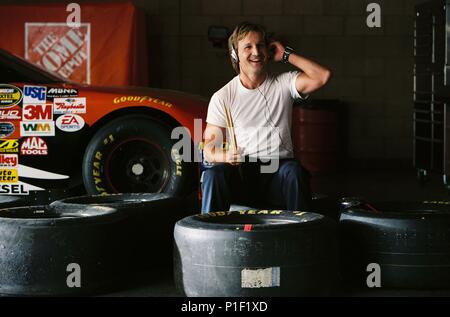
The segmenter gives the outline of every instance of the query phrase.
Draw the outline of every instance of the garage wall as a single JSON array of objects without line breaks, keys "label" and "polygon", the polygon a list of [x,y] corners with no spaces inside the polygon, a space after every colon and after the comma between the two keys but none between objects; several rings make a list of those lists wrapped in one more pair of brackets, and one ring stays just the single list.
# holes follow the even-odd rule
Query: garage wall
[{"label": "garage wall", "polygon": [[[210,25],[226,26],[231,29],[240,21],[247,20],[261,23],[302,54],[324,64],[334,71],[334,76],[328,86],[315,94],[313,98],[337,98],[348,104],[349,124],[348,131],[349,135],[348,148],[350,159],[393,159],[412,164],[412,111],[413,29],[414,5],[422,0],[226,0],[134,0],[135,4],[145,10],[147,15],[150,85],[158,87],[177,89],[208,96],[227,82],[234,75],[228,59],[226,50],[214,48],[207,38],[207,30]],[[380,4],[382,11],[382,28],[371,29],[366,26],[366,5],[372,2]],[[277,71],[289,69],[282,64],[272,68]]]},{"label": "garage wall", "polygon": [[[349,157],[356,159],[399,159],[412,165],[412,132],[413,42],[414,4],[422,1],[406,0],[381,0],[375,1],[351,0],[177,0],[136,1],[137,5],[146,8],[149,17],[150,49],[152,55],[150,62],[150,81],[153,85],[183,90],[209,96],[229,80],[233,73],[224,49],[215,49],[207,38],[207,30],[209,25],[222,25],[231,28],[244,19],[264,24],[269,32],[273,32],[302,54],[324,64],[334,71],[334,77],[327,87],[315,94],[314,98],[336,98],[347,102],[349,117]],[[366,26],[366,6],[372,2],[380,3],[382,12],[382,28],[371,29]],[[274,70],[284,70],[283,65],[277,65]]]}]

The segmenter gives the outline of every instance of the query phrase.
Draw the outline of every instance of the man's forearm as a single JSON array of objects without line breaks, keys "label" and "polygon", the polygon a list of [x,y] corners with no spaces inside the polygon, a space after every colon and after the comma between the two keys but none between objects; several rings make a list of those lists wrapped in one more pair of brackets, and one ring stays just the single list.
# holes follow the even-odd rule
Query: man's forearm
[{"label": "man's forearm", "polygon": [[331,72],[326,68],[318,64],[311,60],[301,56],[294,52],[289,55],[289,60],[288,58],[289,63],[296,67],[305,73],[310,79],[320,82],[323,86],[327,82],[331,74]]}]

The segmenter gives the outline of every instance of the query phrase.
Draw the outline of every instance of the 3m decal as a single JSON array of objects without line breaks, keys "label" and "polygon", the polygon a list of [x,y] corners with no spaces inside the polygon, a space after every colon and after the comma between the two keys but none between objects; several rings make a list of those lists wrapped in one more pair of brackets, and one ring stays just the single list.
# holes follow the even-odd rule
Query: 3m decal
[{"label": "3m decal", "polygon": [[54,136],[55,132],[54,121],[24,121],[26,122],[21,121],[20,124],[20,130],[21,136]]},{"label": "3m decal", "polygon": [[81,130],[84,126],[85,123],[83,118],[78,115],[74,114],[65,114],[67,115],[60,116],[56,121],[56,126],[61,130],[67,132],[75,132]]},{"label": "3m decal", "polygon": [[41,104],[45,103],[46,99],[46,87],[42,86],[24,86],[23,91],[23,103],[36,104]]},{"label": "3m decal", "polygon": [[0,153],[18,153],[19,151],[19,140],[15,139],[10,139],[12,140],[0,140]]},{"label": "3m decal", "polygon": [[21,108],[11,109],[1,109],[0,107],[0,119],[3,120],[20,120],[21,118]]},{"label": "3m decal", "polygon": [[48,88],[47,94],[47,98],[56,98],[73,97],[77,97],[78,95],[78,89],[64,88]]},{"label": "3m decal", "polygon": [[8,108],[16,105],[19,104],[22,99],[22,91],[17,87],[11,85],[1,84],[0,85],[0,108]]},{"label": "3m decal", "polygon": [[87,98],[84,97],[80,98],[55,98],[54,101],[54,113],[57,114],[78,113],[86,113],[86,99]]},{"label": "3m decal", "polygon": [[18,174],[18,170],[16,169],[0,169],[0,183],[14,183],[18,182],[19,175]]},{"label": "3m decal", "polygon": [[53,119],[53,106],[50,104],[36,104],[38,105],[32,104],[25,104],[23,105],[22,114],[22,120],[25,121],[52,121]]},{"label": "3m decal", "polygon": [[81,23],[79,28],[71,28],[65,23],[25,23],[25,57],[27,60],[61,76],[77,82],[90,83],[90,23]]},{"label": "3m decal", "polygon": [[46,143],[42,138],[38,137],[28,137],[23,140],[21,146],[20,151],[21,155],[48,155],[48,147]]},{"label": "3m decal", "polygon": [[0,168],[17,168],[18,166],[18,155],[16,154],[0,154]]},{"label": "3m decal", "polygon": [[152,103],[170,108],[174,105],[170,103],[156,98],[154,98],[147,96],[120,96],[122,97],[117,97],[112,100],[114,104],[134,102],[135,103],[144,103],[144,102],[148,103]]},{"label": "3m decal", "polygon": [[5,138],[13,134],[15,130],[14,124],[10,122],[0,122],[0,138]]}]

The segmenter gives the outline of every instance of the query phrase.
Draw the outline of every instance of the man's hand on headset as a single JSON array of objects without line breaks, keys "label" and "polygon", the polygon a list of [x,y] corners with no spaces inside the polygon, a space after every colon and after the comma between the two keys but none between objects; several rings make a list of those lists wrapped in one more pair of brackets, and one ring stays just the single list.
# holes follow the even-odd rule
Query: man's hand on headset
[{"label": "man's hand on headset", "polygon": [[272,40],[269,44],[269,52],[271,52],[272,60],[276,62],[282,61],[285,48],[279,41]]}]

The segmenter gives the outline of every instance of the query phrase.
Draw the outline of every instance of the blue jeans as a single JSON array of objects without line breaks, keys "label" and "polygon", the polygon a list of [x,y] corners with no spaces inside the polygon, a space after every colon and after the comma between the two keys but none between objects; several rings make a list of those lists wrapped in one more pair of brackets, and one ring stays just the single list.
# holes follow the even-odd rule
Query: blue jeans
[{"label": "blue jeans", "polygon": [[238,166],[233,166],[229,164],[217,164],[205,170],[203,174],[201,187],[202,191],[202,213],[214,211],[225,211],[229,210],[231,203],[241,203],[261,205],[268,209],[275,206],[290,210],[308,211],[311,203],[311,195],[308,171],[302,167],[298,161],[293,159],[280,160],[279,169],[273,173],[260,173],[260,164],[256,163],[243,163]]}]

